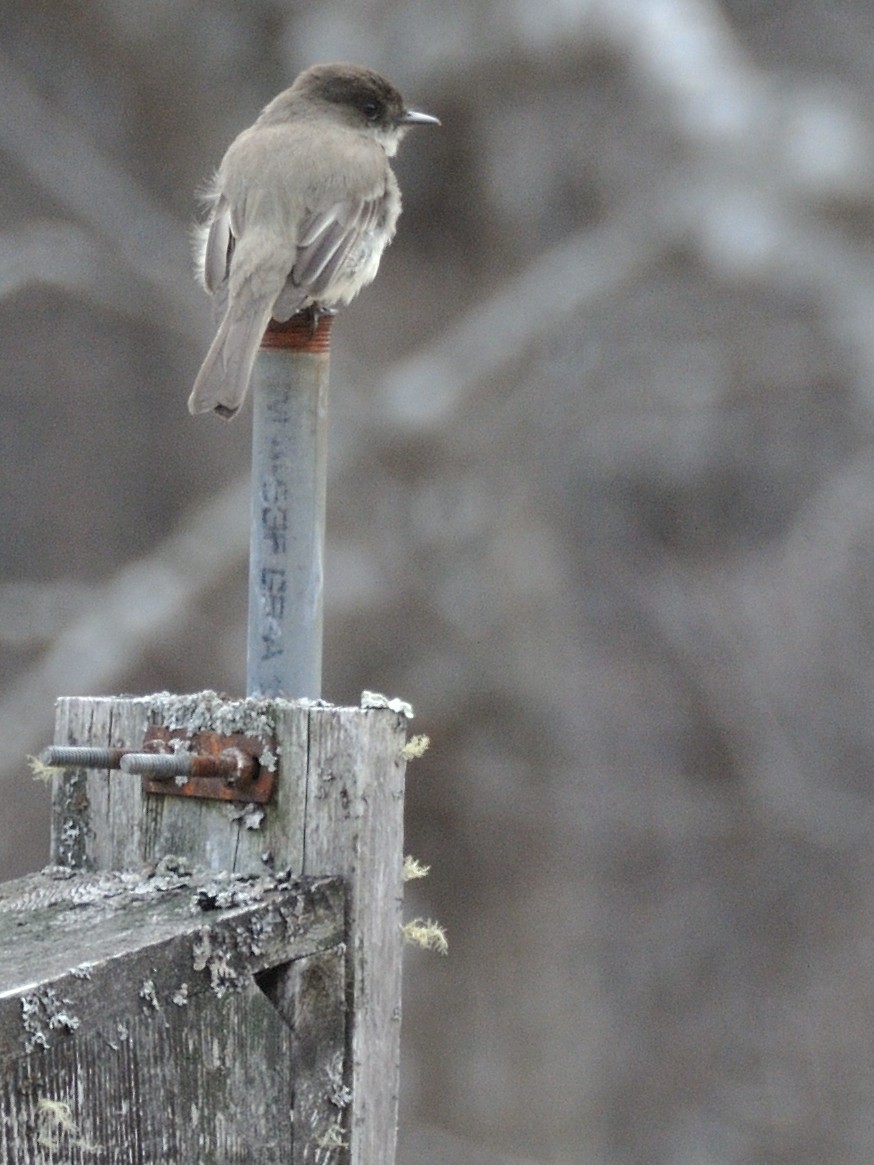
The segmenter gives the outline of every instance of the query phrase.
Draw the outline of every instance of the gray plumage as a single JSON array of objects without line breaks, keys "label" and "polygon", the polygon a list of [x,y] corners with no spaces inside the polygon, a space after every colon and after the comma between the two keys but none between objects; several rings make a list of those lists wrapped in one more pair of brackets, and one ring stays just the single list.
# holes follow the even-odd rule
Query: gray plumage
[{"label": "gray plumage", "polygon": [[406,109],[398,90],[372,71],[351,65],[312,66],[265,108],[255,123],[232,142],[218,170],[209,195],[210,211],[201,245],[200,266],[204,286],[213,296],[221,323],[197,377],[187,405],[193,414],[213,409],[226,418],[233,417],[244,400],[260,341],[271,317],[283,321],[307,307],[330,308],[347,303],[375,277],[383,250],[393,237],[401,207],[400,189],[388,161],[409,125],[438,122],[434,117]]}]

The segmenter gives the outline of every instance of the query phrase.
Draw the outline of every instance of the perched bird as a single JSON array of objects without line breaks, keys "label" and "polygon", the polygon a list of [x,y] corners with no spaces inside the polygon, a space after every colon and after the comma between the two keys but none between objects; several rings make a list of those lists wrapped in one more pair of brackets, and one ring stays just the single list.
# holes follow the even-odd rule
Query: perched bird
[{"label": "perched bird", "polygon": [[271,317],[282,322],[303,309],[328,310],[351,301],[376,275],[382,253],[394,235],[401,206],[400,189],[389,162],[409,126],[440,123],[435,116],[407,109],[399,92],[377,73],[354,64],[334,64],[309,67],[262,111],[256,122],[234,140],[223,159],[208,194],[210,213],[202,234],[200,265],[203,284],[215,299],[220,325],[187,401],[192,414],[213,409],[225,418],[233,417],[244,400],[259,344]]}]

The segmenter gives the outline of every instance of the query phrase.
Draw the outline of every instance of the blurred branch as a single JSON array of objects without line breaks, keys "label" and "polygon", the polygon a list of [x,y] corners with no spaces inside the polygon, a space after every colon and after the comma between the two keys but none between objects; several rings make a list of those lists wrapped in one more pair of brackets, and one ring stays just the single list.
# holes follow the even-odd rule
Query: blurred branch
[{"label": "blurred branch", "polygon": [[156,297],[154,287],[133,274],[129,267],[119,267],[116,256],[97,238],[71,222],[31,222],[0,234],[0,299],[12,296],[29,286],[49,284],[73,296],[87,299],[105,311],[135,319],[150,320],[163,327],[175,329],[180,325],[175,309],[162,295]]},{"label": "blurred branch", "polygon": [[580,314],[587,304],[614,293],[662,254],[664,234],[640,205],[632,210],[626,207],[603,228],[577,233],[535,260],[525,271],[469,311],[422,352],[388,370],[383,380],[377,430],[389,442],[396,440],[398,431],[406,435],[440,432],[463,407],[472,389],[485,378],[519,359],[532,345]]},{"label": "blurred branch", "polygon": [[603,228],[603,248],[587,234],[566,241],[506,288],[505,295],[474,309],[430,349],[402,365],[385,383],[384,401],[393,423],[423,430],[442,422],[462,396],[461,385],[514,360],[541,333],[573,314],[586,303],[585,278],[609,284],[642,234],[638,216],[650,219],[646,245],[654,249],[692,239],[700,257],[719,277],[773,279],[782,287],[803,285],[817,297],[837,337],[850,343],[861,364],[858,382],[870,408],[874,382],[874,266],[868,253],[842,235],[835,211],[874,205],[874,138],[865,111],[857,106],[851,88],[806,81],[778,84],[748,58],[715,0],[593,0],[575,5],[548,0],[535,8],[517,5],[495,22],[494,36],[476,42],[482,65],[515,52],[520,42],[544,57],[573,46],[607,46],[626,64],[666,115],[669,126],[688,152],[680,169]]},{"label": "blurred branch", "polygon": [[738,182],[736,177],[714,175],[675,190],[679,238],[685,233],[704,264],[720,279],[769,281],[778,289],[794,293],[804,291],[815,300],[826,325],[842,349],[849,349],[856,369],[856,391],[869,410],[874,409],[874,334],[870,322],[874,315],[874,259],[832,223],[806,209],[797,209],[790,200]]},{"label": "blurred branch", "polygon": [[[874,808],[867,800],[836,788],[831,779],[817,780],[815,763],[797,747],[784,721],[761,656],[761,644],[773,645],[780,640],[772,621],[773,603],[766,601],[767,614],[763,623],[743,602],[742,584],[724,571],[718,580],[707,575],[694,579],[665,554],[659,566],[638,574],[633,569],[633,559],[610,560],[611,584],[624,590],[651,628],[650,651],[666,655],[691,687],[716,732],[713,736],[729,742],[736,773],[741,782],[739,808],[743,805],[760,827],[783,832],[825,849],[838,849],[868,840],[874,825]],[[792,592],[793,581],[780,574],[780,593]],[[809,565],[809,544],[803,569]]]},{"label": "blurred branch", "polygon": [[202,332],[202,318],[195,308],[196,297],[190,293],[192,280],[188,242],[180,222],[157,206],[130,175],[105,157],[78,124],[59,107],[43,98],[13,61],[0,50],[0,90],[4,95],[4,116],[0,120],[0,148],[63,208],[92,229],[124,266],[136,284],[144,284],[163,301],[159,320],[190,336]]},{"label": "blurred branch", "polygon": [[4,726],[4,757],[0,777],[18,769],[24,756],[39,749],[51,720],[54,703],[59,695],[91,694],[112,687],[121,676],[132,671],[145,649],[183,617],[184,612],[242,560],[248,548],[248,482],[235,482],[185,518],[176,531],[148,557],[124,566],[104,587],[94,588],[92,602],[60,632],[43,658],[25,674],[17,677],[0,698],[0,721]]},{"label": "blurred branch", "polygon": [[0,644],[18,647],[42,643],[59,634],[68,623],[86,607],[93,596],[94,587],[72,580],[47,582],[33,581],[0,584]]},{"label": "blurred branch", "polygon": [[521,275],[507,283],[489,298],[471,308],[429,346],[385,372],[380,393],[380,414],[374,421],[377,439],[392,445],[399,436],[439,436],[467,404],[477,384],[520,360],[532,347],[583,314],[587,306],[617,292],[673,248],[691,245],[704,265],[721,279],[771,279],[778,287],[806,288],[816,299],[838,338],[851,346],[860,369],[859,388],[870,393],[874,380],[874,336],[869,323],[874,314],[874,264],[844,238],[838,229],[758,188],[740,184],[736,178],[690,166],[687,172],[621,208],[604,227],[578,233],[536,259]]},{"label": "blurred branch", "polygon": [[[860,387],[870,394],[874,383],[874,263],[812,210],[818,204],[831,211],[837,202],[874,201],[874,141],[864,118],[850,105],[849,96],[806,84],[779,89],[747,60],[717,5],[709,0],[596,0],[576,7],[547,2],[529,19],[520,5],[511,16],[540,49],[572,31],[580,41],[609,43],[663,103],[690,156],[656,188],[630,200],[603,227],[565,239],[492,297],[472,308],[429,347],[388,372],[380,396],[388,441],[398,429],[409,434],[439,431],[482,379],[512,364],[538,340],[580,314],[587,304],[620,288],[671,247],[692,242],[701,260],[721,278],[764,278],[794,289],[801,282],[815,295],[838,337],[849,341],[861,364]],[[491,54],[500,41],[488,41]]]},{"label": "blurred branch", "polygon": [[488,36],[477,35],[484,13],[474,5],[440,30],[453,40],[448,44],[429,29],[426,40],[414,25],[421,22],[414,6],[392,17],[401,42],[417,43],[422,51],[416,58],[417,77],[422,75],[421,58],[430,62],[430,83],[453,89],[474,70],[492,70],[518,61],[520,52],[547,67],[569,52],[607,51],[626,64],[651,99],[663,109],[671,129],[688,147],[736,164],[757,157],[766,175],[781,171],[786,188],[818,197],[860,199],[870,206],[874,195],[874,144],[866,109],[854,105],[852,85],[778,82],[749,58],[716,0],[544,0],[536,5],[493,3],[487,6]]},{"label": "blurred branch", "polygon": [[594,0],[590,12],[592,27],[616,49],[646,85],[665,105],[672,127],[689,146],[710,156],[721,167],[750,165],[747,175],[752,182],[776,180],[785,195],[863,200],[870,206],[874,197],[874,142],[867,117],[852,105],[852,90],[806,82],[780,85],[750,61],[715,0]]}]

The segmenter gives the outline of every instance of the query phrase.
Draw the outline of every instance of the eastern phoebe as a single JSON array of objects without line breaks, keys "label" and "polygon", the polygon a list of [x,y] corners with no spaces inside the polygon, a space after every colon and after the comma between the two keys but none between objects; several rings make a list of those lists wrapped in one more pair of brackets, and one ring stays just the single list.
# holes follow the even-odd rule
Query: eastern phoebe
[{"label": "eastern phoebe", "polygon": [[282,322],[303,309],[322,310],[349,303],[376,275],[382,253],[394,235],[402,203],[398,183],[388,161],[411,124],[439,124],[437,117],[407,109],[400,94],[390,83],[369,69],[347,63],[311,66],[264,109],[253,126],[239,134],[226,152],[209,193],[210,215],[204,228],[199,266],[205,289],[215,297],[220,326],[196,379],[188,404],[191,414],[213,409],[227,419],[234,417],[245,397],[259,343],[271,317]]}]

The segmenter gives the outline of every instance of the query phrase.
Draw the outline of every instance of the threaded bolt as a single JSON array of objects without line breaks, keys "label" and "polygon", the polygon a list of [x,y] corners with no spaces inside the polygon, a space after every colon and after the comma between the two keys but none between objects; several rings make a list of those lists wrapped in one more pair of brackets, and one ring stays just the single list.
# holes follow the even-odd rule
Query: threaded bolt
[{"label": "threaded bolt", "polygon": [[235,784],[239,778],[257,768],[257,761],[236,749],[228,749],[218,756],[187,753],[163,753],[159,754],[130,752],[120,761],[123,772],[144,775],[154,780],[166,781],[179,776],[190,778],[220,778],[230,784]]},{"label": "threaded bolt", "polygon": [[127,750],[119,748],[104,748],[85,746],[48,746],[39,757],[42,763],[50,767],[69,768],[118,769]]},{"label": "threaded bolt", "polygon": [[122,758],[120,767],[124,773],[143,775],[159,781],[169,780],[177,776],[190,776],[193,756],[186,753],[165,753],[157,754],[130,752]]}]

